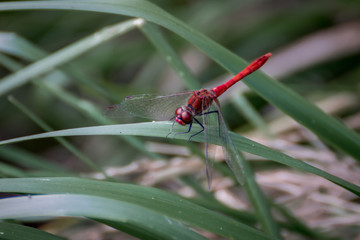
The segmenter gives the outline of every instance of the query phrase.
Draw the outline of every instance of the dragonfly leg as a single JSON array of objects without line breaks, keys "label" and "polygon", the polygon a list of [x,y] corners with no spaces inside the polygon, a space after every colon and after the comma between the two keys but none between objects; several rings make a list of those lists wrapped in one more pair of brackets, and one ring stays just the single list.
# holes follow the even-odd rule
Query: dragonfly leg
[{"label": "dragonfly leg", "polygon": [[[173,139],[176,135],[181,134],[186,134],[190,132],[192,127],[192,123],[190,123],[189,126],[188,130],[184,132],[176,133],[174,134]],[[187,140],[188,141],[189,141],[191,137]]]},{"label": "dragonfly leg", "polygon": [[173,133],[173,128],[176,121],[174,120],[170,130],[168,134],[167,133],[166,138],[171,134]]},{"label": "dragonfly leg", "polygon": [[[205,127],[204,128],[203,123],[202,125],[200,121],[198,121],[195,117],[194,119],[202,128],[203,129],[198,132],[190,136],[187,141],[190,141],[191,138],[199,134],[204,131]],[[190,129],[189,130],[190,132]]]}]

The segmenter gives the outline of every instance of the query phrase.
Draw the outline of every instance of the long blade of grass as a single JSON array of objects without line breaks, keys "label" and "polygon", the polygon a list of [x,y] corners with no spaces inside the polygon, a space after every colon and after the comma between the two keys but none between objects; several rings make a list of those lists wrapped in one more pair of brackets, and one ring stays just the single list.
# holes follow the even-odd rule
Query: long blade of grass
[{"label": "long blade of grass", "polygon": [[[161,215],[164,220],[170,218],[193,227],[201,228],[231,239],[272,239],[264,234],[237,221],[222,214],[206,209],[187,200],[170,193],[157,189],[135,185],[74,178],[25,178],[21,179],[0,179],[0,192],[10,192],[40,194],[69,194],[70,196],[80,194],[90,198],[91,199],[84,198],[81,204],[91,206],[93,197],[101,197],[101,205],[96,207],[94,206],[88,210],[94,213],[83,213],[88,217],[107,219],[110,220],[114,214],[110,214],[111,218],[104,217],[112,208],[117,218],[127,218],[132,210],[141,217],[143,213],[137,213],[140,209],[153,212],[153,213]],[[111,200],[122,206],[127,206],[130,212],[121,213],[117,207],[113,208]],[[151,222],[146,215],[145,218],[148,223],[141,223],[147,225],[152,223],[154,228],[159,227],[155,221]],[[26,208],[26,204],[24,204],[24,211],[32,211]],[[31,198],[26,200],[31,203]],[[19,215],[23,213],[19,209]],[[69,202],[66,204],[73,204],[73,202]],[[168,227],[167,223],[163,226]],[[59,206],[55,209],[61,209]],[[0,215],[5,213],[2,211]]]},{"label": "long blade of grass", "polygon": [[[143,136],[162,137],[166,136],[173,122],[148,122],[146,123],[124,124],[99,126],[69,129],[33,135],[0,141],[0,145],[8,144],[12,143],[43,138],[63,136],[77,136],[100,135],[128,135]],[[236,147],[241,151],[245,151],[288,166],[298,169],[302,171],[309,172],[322,177],[334,183],[339,185],[360,196],[360,187],[310,165],[300,160],[298,160],[260,144],[234,133],[230,133]],[[204,137],[200,134],[191,139],[198,142],[204,142]],[[188,137],[180,134],[175,137],[178,139],[187,140]],[[212,138],[212,144],[220,144],[220,140],[216,138]],[[180,126],[175,126],[173,130],[180,132],[184,130]],[[200,131],[200,127],[194,124],[192,131]]]},{"label": "long blade of grass", "polygon": [[0,200],[0,207],[2,210],[0,214],[0,219],[12,219],[32,217],[66,216],[85,217],[112,221],[125,226],[127,225],[138,231],[132,232],[134,236],[150,239],[168,239],[169,236],[175,236],[181,239],[207,239],[194,231],[186,227],[182,224],[169,218],[163,216],[149,209],[131,203],[102,197],[74,194],[56,194],[52,195],[47,195],[29,196],[10,198]]}]

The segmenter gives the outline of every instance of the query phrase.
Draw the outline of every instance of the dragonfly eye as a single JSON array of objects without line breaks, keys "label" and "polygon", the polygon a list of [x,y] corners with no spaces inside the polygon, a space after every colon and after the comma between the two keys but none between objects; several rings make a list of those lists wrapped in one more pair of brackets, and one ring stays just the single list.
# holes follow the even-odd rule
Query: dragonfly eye
[{"label": "dragonfly eye", "polygon": [[181,114],[181,118],[183,121],[184,122],[187,124],[191,123],[193,119],[193,115],[189,112],[187,111],[183,111]]}]

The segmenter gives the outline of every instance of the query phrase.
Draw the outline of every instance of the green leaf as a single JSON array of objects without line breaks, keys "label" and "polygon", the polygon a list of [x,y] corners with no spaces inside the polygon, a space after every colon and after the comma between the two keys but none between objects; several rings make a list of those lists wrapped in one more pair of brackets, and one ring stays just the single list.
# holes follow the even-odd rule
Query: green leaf
[{"label": "green leaf", "polygon": [[0,200],[0,208],[3,209],[0,214],[0,219],[27,218],[31,217],[68,216],[93,218],[117,222],[120,225],[124,225],[133,226],[133,229],[137,229],[138,234],[134,233],[135,236],[147,237],[145,239],[169,239],[169,236],[175,236],[181,239],[207,239],[182,224],[169,218],[163,216],[149,209],[127,202],[106,198],[93,196],[73,194],[55,194],[53,195],[43,195],[8,198]]},{"label": "green leaf", "polygon": [[[0,145],[24,141],[50,137],[67,136],[107,135],[132,135],[143,136],[162,137],[166,136],[173,122],[150,122],[148,123],[124,124],[100,126],[80,128],[62,130],[23,137],[16,138],[8,140],[0,141]],[[360,187],[328,173],[299,160],[294,159],[287,155],[250,140],[237,134],[231,133],[235,145],[239,150],[248,152],[265,158],[274,161],[278,162],[303,171],[313,173],[337,184],[360,196]],[[192,138],[193,141],[204,142],[203,134],[200,134]],[[214,141],[212,144],[220,144],[220,139],[213,137],[215,138],[209,138]],[[179,139],[187,140],[188,137],[180,134],[175,137]],[[200,131],[200,126],[194,125],[191,131]],[[182,131],[181,126],[176,125],[173,130],[180,132]]]},{"label": "green leaf", "polygon": [[[38,212],[32,209],[38,205],[28,206],[36,196],[25,197],[21,199],[25,203],[13,202],[8,204],[13,204],[13,209],[0,212],[0,218],[9,218],[29,216],[51,216],[63,214],[75,216],[84,216],[99,219],[114,221],[118,223],[129,222],[136,224],[141,228],[160,234],[162,230],[168,233],[162,226],[170,230],[177,227],[182,228],[181,224],[175,223],[172,227],[173,219],[194,227],[201,228],[231,239],[271,239],[262,233],[222,214],[206,209],[187,200],[182,198],[158,189],[127,184],[105,182],[75,178],[21,178],[17,179],[0,179],[0,192],[11,192],[41,194],[61,194],[53,197],[40,196],[40,200],[48,199],[39,205]],[[11,205],[3,206],[0,201],[1,209],[9,209]],[[41,205],[46,211],[41,213]],[[45,209],[48,205],[51,209]],[[65,193],[69,196],[61,195]],[[56,205],[53,201],[57,201]]]}]

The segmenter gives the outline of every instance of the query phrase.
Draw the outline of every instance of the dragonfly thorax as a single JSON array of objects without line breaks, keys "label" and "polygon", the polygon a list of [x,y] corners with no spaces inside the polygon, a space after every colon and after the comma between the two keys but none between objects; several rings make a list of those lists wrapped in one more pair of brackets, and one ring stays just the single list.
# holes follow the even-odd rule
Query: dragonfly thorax
[{"label": "dragonfly thorax", "polygon": [[181,125],[183,125],[190,124],[193,120],[193,114],[185,107],[178,107],[175,112],[175,121]]}]

